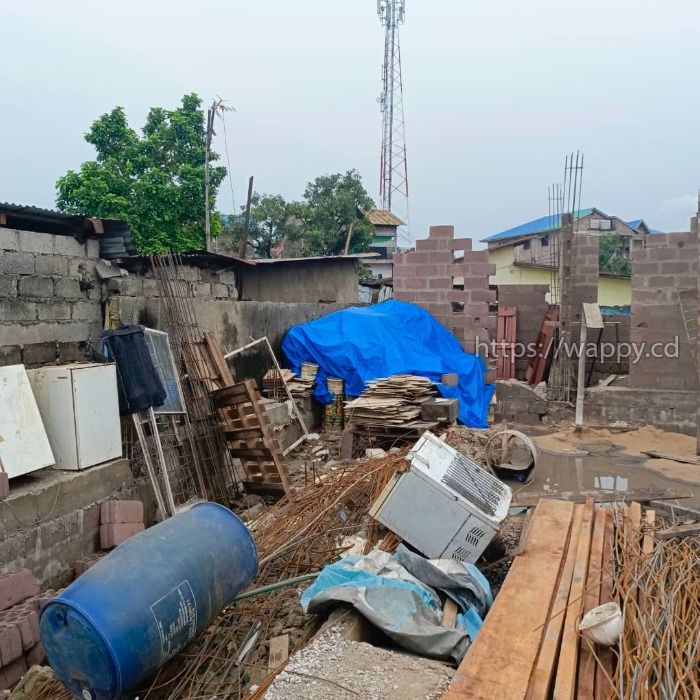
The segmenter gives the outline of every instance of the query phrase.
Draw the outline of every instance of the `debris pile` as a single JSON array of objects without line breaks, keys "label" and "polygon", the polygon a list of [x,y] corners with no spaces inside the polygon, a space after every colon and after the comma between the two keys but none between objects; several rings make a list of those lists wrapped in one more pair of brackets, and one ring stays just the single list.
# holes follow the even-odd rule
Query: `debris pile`
[{"label": "debris pile", "polygon": [[348,422],[364,425],[384,425],[403,426],[419,419],[421,415],[421,404],[438,394],[435,384],[430,380],[424,377],[404,374],[370,381],[360,397],[345,403],[345,411]]}]

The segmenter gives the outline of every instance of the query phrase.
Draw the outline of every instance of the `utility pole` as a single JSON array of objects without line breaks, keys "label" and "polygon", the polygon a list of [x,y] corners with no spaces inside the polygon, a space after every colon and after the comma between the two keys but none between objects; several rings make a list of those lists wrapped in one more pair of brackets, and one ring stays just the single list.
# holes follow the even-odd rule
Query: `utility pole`
[{"label": "utility pole", "polygon": [[242,260],[247,258],[247,248],[251,214],[253,192],[254,180],[254,176],[250,176],[248,185],[247,200],[245,212],[244,227],[240,247],[239,256]]},{"label": "utility pole", "polygon": [[401,57],[400,52],[399,27],[405,20],[405,0],[378,0],[377,7],[379,18],[385,29],[385,42],[382,87],[379,103],[382,116],[382,142],[380,168],[380,196],[382,208],[394,213],[408,223],[408,181],[403,96]]},{"label": "utility pole", "polygon": [[[211,231],[210,181],[210,158],[212,138],[215,134],[214,127],[215,116],[220,112],[222,116],[225,111],[230,111],[233,109],[226,106],[221,98],[217,98],[213,102],[207,113],[207,125],[205,141],[205,230],[206,250],[210,252],[212,248]],[[227,174],[231,177],[231,173]]]}]

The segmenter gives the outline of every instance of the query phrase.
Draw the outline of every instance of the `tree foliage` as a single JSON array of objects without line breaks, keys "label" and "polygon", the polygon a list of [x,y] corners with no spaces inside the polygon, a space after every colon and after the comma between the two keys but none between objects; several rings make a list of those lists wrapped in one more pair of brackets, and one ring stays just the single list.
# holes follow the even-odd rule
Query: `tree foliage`
[{"label": "tree foliage", "polygon": [[626,246],[624,237],[611,233],[602,235],[599,237],[599,271],[626,276],[631,276],[631,264],[628,250]]},{"label": "tree foliage", "polygon": [[[294,204],[287,203],[281,195],[260,194],[255,192],[251,201],[251,214],[247,239],[254,249],[256,258],[272,258],[272,248],[279,242],[286,238],[292,240],[296,239],[300,235],[299,226],[295,225],[294,212],[296,208]],[[219,242],[222,249],[238,254],[245,226],[244,205],[239,216],[228,217],[224,224],[223,231]]]},{"label": "tree foliage", "polygon": [[[57,206],[62,211],[81,215],[123,219],[130,225],[138,251],[145,254],[173,251],[200,250],[205,247],[205,118],[198,95],[192,94],[183,97],[180,106],[172,111],[157,107],[150,109],[141,135],[129,127],[123,107],[117,107],[94,122],[84,138],[96,149],[96,160],[83,163],[79,171],[70,171],[57,181]],[[226,168],[210,165],[210,203],[215,201],[217,191],[226,174]],[[212,234],[216,234],[221,227],[220,216],[212,211]],[[217,153],[211,153],[210,162],[218,160]]]},{"label": "tree foliage", "polygon": [[[296,242],[303,255],[319,256],[343,254],[349,229],[353,225],[350,252],[363,252],[367,250],[374,234],[374,228],[365,218],[363,213],[374,208],[374,203],[367,193],[357,172],[353,170],[346,173],[320,176],[306,186],[302,201],[288,203],[281,195],[253,194],[248,239],[257,257],[268,258],[272,256],[272,248],[282,240]],[[241,207],[241,214],[227,219],[220,241],[220,248],[238,254],[244,228],[244,217],[245,207]]]},{"label": "tree foliage", "polygon": [[296,207],[296,216],[303,222],[303,248],[306,255],[335,255],[343,253],[349,228],[353,226],[350,251],[355,253],[367,251],[375,230],[362,213],[375,208],[374,202],[368,194],[357,171],[351,170],[343,174],[322,175],[306,186],[303,202]]}]

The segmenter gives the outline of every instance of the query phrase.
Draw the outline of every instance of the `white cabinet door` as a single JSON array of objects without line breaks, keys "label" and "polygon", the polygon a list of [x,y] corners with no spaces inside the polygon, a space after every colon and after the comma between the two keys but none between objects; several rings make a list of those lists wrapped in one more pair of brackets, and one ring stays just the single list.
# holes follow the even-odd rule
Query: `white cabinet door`
[{"label": "white cabinet door", "polygon": [[78,468],[83,469],[122,456],[121,431],[117,390],[116,367],[113,363],[108,365],[87,365],[83,367],[73,366],[73,392],[75,424],[78,448]]},{"label": "white cabinet door", "polygon": [[31,388],[25,367],[21,365],[0,367],[0,436],[3,440],[0,444],[0,457],[10,479],[54,464],[54,459],[50,444]]}]

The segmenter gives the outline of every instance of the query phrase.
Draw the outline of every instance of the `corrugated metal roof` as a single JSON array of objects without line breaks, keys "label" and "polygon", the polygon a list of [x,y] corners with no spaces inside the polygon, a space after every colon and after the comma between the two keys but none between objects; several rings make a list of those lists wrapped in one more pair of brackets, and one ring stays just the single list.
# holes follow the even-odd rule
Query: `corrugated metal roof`
[{"label": "corrugated metal roof", "polygon": [[391,212],[387,210],[374,210],[366,212],[365,217],[374,225],[397,226],[402,226],[406,224],[403,221]]},{"label": "corrugated metal roof", "polygon": [[[63,219],[68,220],[76,218],[75,215],[65,213],[54,210],[41,208],[35,206],[23,205],[6,202],[0,202],[0,210],[4,213],[13,213],[28,216],[42,217],[54,219]],[[76,217],[78,218],[85,218],[87,217]]]},{"label": "corrugated metal roof", "polygon": [[[491,242],[504,240],[543,233],[561,228],[561,215],[555,215],[553,216],[545,216],[481,239],[482,242]],[[603,213],[594,208],[577,210],[574,215],[575,220],[588,216],[594,212]]]}]

